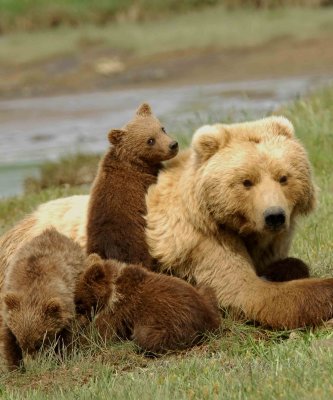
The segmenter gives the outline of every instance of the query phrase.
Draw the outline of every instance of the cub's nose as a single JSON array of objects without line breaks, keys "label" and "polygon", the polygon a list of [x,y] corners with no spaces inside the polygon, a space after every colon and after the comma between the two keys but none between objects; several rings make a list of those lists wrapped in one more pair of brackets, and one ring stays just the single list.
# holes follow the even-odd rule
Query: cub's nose
[{"label": "cub's nose", "polygon": [[174,151],[178,149],[178,142],[176,141],[172,141],[169,145],[170,150]]},{"label": "cub's nose", "polygon": [[264,213],[264,217],[266,226],[270,229],[276,229],[281,227],[285,224],[286,218],[285,212],[282,208],[278,207],[269,207]]}]

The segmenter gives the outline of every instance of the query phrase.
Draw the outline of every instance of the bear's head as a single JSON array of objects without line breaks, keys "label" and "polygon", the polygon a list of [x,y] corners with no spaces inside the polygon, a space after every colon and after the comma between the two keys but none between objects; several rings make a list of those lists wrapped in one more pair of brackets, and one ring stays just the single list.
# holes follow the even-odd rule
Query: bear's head
[{"label": "bear's head", "polygon": [[70,326],[72,315],[67,311],[65,306],[60,298],[44,298],[42,301],[39,296],[34,297],[31,293],[27,294],[19,292],[8,292],[4,294],[4,304],[6,315],[6,324],[13,334],[22,350],[27,353],[33,355],[40,349],[45,346],[56,345],[59,335]]},{"label": "bear's head", "polygon": [[134,160],[136,162],[141,161],[150,165],[154,165],[172,158],[178,153],[178,143],[168,136],[165,129],[157,118],[152,113],[150,106],[144,102],[138,109],[133,120],[131,121],[121,129],[112,129],[108,135],[109,140],[116,152],[119,158],[123,158],[128,161]]},{"label": "bear's head", "polygon": [[113,289],[112,281],[113,281],[113,270],[108,266],[108,262],[101,259],[97,254],[93,253],[88,256],[86,260],[86,266],[77,283],[75,291],[75,300],[76,310],[78,314],[84,315],[90,318],[97,312],[107,305]]},{"label": "bear's head", "polygon": [[275,234],[289,229],[291,221],[298,215],[310,213],[315,205],[315,188],[312,180],[311,171],[306,151],[294,136],[294,128],[290,121],[283,117],[274,116],[257,121],[228,125],[220,124],[204,126],[197,130],[193,137],[192,144],[193,151],[192,158],[193,167],[196,175],[195,192],[201,208],[214,223],[232,230],[242,235],[248,235],[254,233],[264,233]]}]

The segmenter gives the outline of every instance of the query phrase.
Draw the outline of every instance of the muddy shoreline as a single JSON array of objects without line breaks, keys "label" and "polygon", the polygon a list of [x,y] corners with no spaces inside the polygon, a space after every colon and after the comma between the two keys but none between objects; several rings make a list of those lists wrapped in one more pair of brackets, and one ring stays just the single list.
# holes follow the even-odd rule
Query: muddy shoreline
[{"label": "muddy shoreline", "polygon": [[333,74],[333,52],[329,50],[332,43],[332,37],[330,35],[301,41],[285,37],[273,40],[261,46],[231,49],[216,48],[194,49],[164,53],[139,58],[123,53],[116,53],[112,50],[96,52],[92,49],[87,49],[84,54],[67,56],[27,65],[12,67],[0,66],[0,98],[4,99],[92,92],[93,91],[106,91],[133,88],[153,88],[178,87],[183,85],[200,84],[246,80],[267,79],[307,75],[320,76]]},{"label": "muddy shoreline", "polygon": [[38,175],[38,165],[46,161],[56,161],[62,156],[91,153],[101,154],[108,145],[106,135],[111,128],[119,128],[129,120],[140,103],[147,100],[152,106],[154,111],[168,128],[169,132],[180,140],[183,147],[189,142],[194,130],[204,124],[219,121],[230,121],[259,118],[271,113],[288,102],[305,95],[310,91],[333,82],[333,73],[331,77],[321,77],[307,76],[290,78],[226,82],[210,84],[183,85],[178,87],[136,88],[66,95],[48,96],[10,100],[0,100],[0,135],[1,139],[0,154],[0,197],[22,193],[24,177]]},{"label": "muddy shoreline", "polygon": [[[222,49],[210,48],[164,53],[138,58],[129,54],[88,50],[82,55],[65,56],[39,63],[9,68],[0,65],[0,165],[1,197],[21,193],[24,177],[38,174],[38,164],[48,160],[56,160],[66,154],[82,152],[100,153],[105,147],[105,132],[112,127],[121,127],[141,101],[151,102],[155,112],[163,119],[172,132],[187,136],[193,132],[193,127],[207,123],[207,116],[216,115],[215,120],[259,117],[271,112],[279,106],[320,86],[332,82],[333,72],[333,52],[329,51],[331,44],[331,36],[323,36],[316,39],[297,41],[284,37],[253,48]],[[97,60],[103,60],[103,68],[96,69]],[[193,124],[189,129],[188,120]]]}]

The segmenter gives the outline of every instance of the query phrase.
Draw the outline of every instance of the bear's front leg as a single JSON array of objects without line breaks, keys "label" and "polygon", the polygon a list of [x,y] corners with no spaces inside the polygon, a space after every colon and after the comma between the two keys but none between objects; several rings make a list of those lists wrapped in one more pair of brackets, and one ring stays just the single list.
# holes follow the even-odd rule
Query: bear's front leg
[{"label": "bear's front leg", "polygon": [[3,353],[5,359],[7,364],[8,369],[11,371],[17,370],[21,370],[21,372],[25,372],[23,361],[23,356],[22,351],[15,337],[11,331],[7,326],[3,326],[2,329]]},{"label": "bear's front leg", "polygon": [[167,350],[174,349],[174,343],[170,343],[170,335],[165,329],[149,326],[138,325],[134,327],[133,332],[131,338],[138,347],[143,351],[149,354],[154,355],[158,355],[163,353]]},{"label": "bear's front leg", "polygon": [[192,260],[196,261],[193,266],[193,274],[198,284],[203,283],[213,287],[218,298],[221,307],[229,307],[242,311],[247,319],[256,321],[263,325],[278,329],[292,329],[301,327],[318,325],[333,317],[333,279],[303,279],[286,282],[273,282],[265,281],[256,275],[255,269],[251,259],[242,241],[236,236],[231,237],[229,234],[219,242],[204,236],[194,250]]}]

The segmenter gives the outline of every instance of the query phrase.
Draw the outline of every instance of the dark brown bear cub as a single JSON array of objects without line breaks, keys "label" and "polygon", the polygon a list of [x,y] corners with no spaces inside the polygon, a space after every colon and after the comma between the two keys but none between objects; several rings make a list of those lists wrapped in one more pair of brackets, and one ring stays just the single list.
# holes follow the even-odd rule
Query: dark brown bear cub
[{"label": "dark brown bear cub", "polygon": [[152,113],[148,104],[142,104],[137,111],[135,118],[122,129],[114,129],[110,131],[108,138],[112,146],[101,161],[91,192],[88,215],[87,236],[87,254],[96,253],[106,260],[111,258],[128,263],[141,263],[149,268],[152,262],[145,239],[145,218],[146,210],[145,197],[148,187],[156,182],[158,172],[162,166],[161,162],[172,158],[178,153],[178,143],[168,136],[160,122]]},{"label": "dark brown bear cub", "polygon": [[57,341],[59,345],[65,344],[70,337],[70,325],[75,315],[74,293],[79,274],[84,270],[84,254],[80,246],[70,239],[59,233],[54,229],[48,229],[20,248],[10,264],[4,284],[3,295],[1,337],[3,352],[9,369],[15,369],[23,365],[23,352],[33,354],[42,347]]},{"label": "dark brown bear cub", "polygon": [[270,281],[279,282],[291,281],[292,280],[310,278],[310,270],[308,265],[301,260],[293,257],[289,257],[284,259],[278,260],[268,265],[260,276]]},{"label": "dark brown bear cub", "polygon": [[100,335],[105,338],[115,338],[132,339],[143,350],[151,353],[158,354],[170,350],[183,349],[199,343],[207,332],[213,332],[217,330],[220,324],[220,317],[216,298],[211,288],[195,288],[181,279],[149,271],[137,265],[127,265],[114,260],[101,260],[97,254],[91,254],[87,261],[87,268],[80,278],[76,290],[75,300],[78,312],[90,317],[96,312],[95,323]]}]

